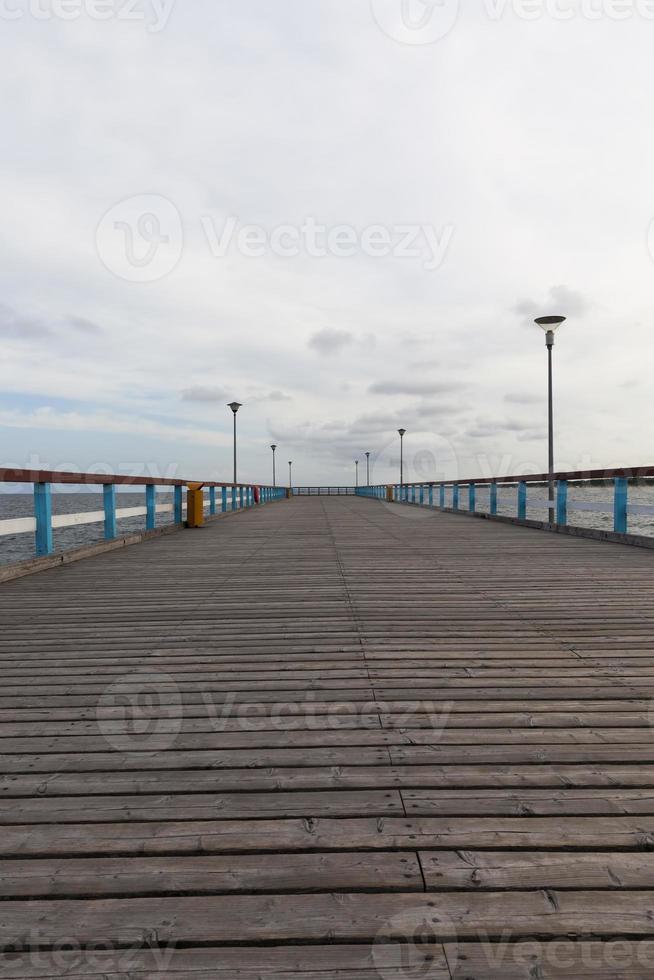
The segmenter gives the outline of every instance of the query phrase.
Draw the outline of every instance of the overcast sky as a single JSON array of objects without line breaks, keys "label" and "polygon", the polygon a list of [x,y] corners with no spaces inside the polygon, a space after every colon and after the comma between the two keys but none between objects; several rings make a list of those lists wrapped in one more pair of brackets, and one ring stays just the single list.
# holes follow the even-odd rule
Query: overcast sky
[{"label": "overcast sky", "polygon": [[654,266],[647,239],[654,214],[654,138],[652,134],[654,13],[645,0],[542,0],[441,0],[191,0],[37,0],[0,0],[0,61],[3,77],[0,248],[0,418],[3,464],[135,470],[195,478],[231,479],[231,399],[245,403],[239,414],[242,480],[269,480],[271,442],[278,443],[280,470],[292,458],[297,484],[353,482],[354,460],[370,450],[374,483],[397,477],[399,426],[406,427],[407,479],[540,471],[546,466],[546,349],[534,315],[567,314],[555,345],[557,464],[560,468],[652,462],[652,326]]}]

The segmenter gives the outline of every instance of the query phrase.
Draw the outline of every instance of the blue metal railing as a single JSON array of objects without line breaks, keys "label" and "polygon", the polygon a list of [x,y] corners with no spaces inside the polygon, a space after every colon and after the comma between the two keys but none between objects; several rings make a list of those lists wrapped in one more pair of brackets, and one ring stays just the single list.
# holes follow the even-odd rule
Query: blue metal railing
[{"label": "blue metal railing", "polygon": [[[55,553],[53,529],[100,523],[104,525],[104,539],[111,542],[119,537],[118,522],[121,519],[145,516],[145,531],[155,531],[157,514],[172,512],[174,525],[183,525],[186,507],[183,492],[185,487],[193,485],[191,481],[182,481],[144,477],[105,476],[92,474],[61,473],[56,471],[33,471],[0,469],[0,482],[7,484],[33,484],[34,516],[0,520],[0,539],[5,536],[28,533],[34,534],[36,557],[45,557]],[[286,489],[277,487],[210,483],[198,483],[194,484],[209,489],[203,505],[213,517],[217,512],[216,488],[221,488],[221,513],[269,503],[286,496]],[[52,485],[69,485],[102,488],[102,511],[54,515],[52,505]],[[145,492],[144,507],[121,508],[117,506],[117,487],[126,488],[143,488]],[[157,491],[159,487],[173,492],[173,504],[157,504]],[[231,508],[228,504],[228,491],[231,491]]]},{"label": "blue metal railing", "polygon": [[[548,507],[546,476],[540,475],[534,476],[419,483],[383,485],[357,488],[358,495],[467,514],[486,514],[498,517],[502,504],[501,489],[511,489],[515,494],[515,520],[527,522],[530,509],[547,513]],[[626,470],[578,472],[555,474],[556,503],[556,526],[579,526],[569,523],[569,512],[574,511],[613,515],[613,532],[620,534],[629,534],[629,518],[635,516],[654,516],[654,505],[631,503],[629,497],[630,487],[636,483],[654,487],[654,467]],[[573,481],[584,486],[613,486],[613,501],[569,501],[569,486]],[[485,488],[489,490],[487,507],[480,507],[478,488]],[[467,489],[467,508],[461,508],[461,492]],[[437,490],[439,503],[434,503]]]},{"label": "blue metal railing", "polygon": [[309,496],[356,495],[356,488],[352,486],[317,486],[296,486],[292,488],[291,492],[293,496]]}]

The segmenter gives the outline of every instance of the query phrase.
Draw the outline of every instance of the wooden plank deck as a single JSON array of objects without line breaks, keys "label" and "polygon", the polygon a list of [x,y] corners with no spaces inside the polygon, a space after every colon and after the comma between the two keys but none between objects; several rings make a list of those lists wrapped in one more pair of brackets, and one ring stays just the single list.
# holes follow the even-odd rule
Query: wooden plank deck
[{"label": "wooden plank deck", "polygon": [[554,977],[650,980],[654,973],[654,642],[654,557],[652,552],[351,497],[310,497],[248,511],[209,525],[0,586],[0,759],[1,979],[46,977],[277,980],[547,980]]}]

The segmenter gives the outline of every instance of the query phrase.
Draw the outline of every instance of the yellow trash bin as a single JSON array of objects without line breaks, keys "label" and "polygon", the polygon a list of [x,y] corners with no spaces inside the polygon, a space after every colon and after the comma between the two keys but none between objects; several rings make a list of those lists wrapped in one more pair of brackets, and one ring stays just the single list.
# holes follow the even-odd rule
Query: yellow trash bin
[{"label": "yellow trash bin", "polygon": [[203,484],[189,484],[187,490],[187,527],[202,527],[204,523],[204,503]]}]

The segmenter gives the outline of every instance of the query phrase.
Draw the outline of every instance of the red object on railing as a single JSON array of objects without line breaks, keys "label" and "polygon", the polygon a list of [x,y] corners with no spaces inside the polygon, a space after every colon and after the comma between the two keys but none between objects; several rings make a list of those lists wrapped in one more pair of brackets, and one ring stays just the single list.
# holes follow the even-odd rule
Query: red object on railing
[{"label": "red object on railing", "polygon": [[260,489],[257,485],[253,488],[254,490],[254,501],[256,505],[260,502]]}]

